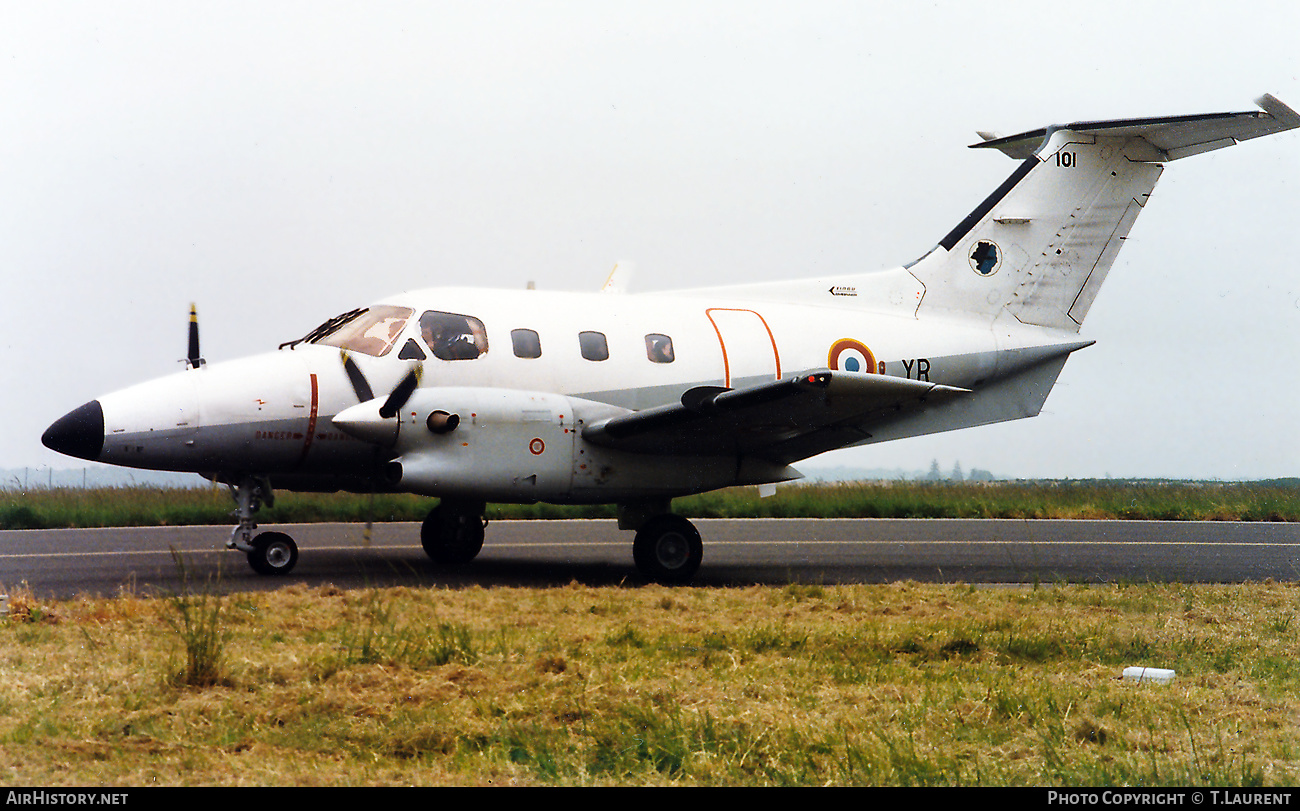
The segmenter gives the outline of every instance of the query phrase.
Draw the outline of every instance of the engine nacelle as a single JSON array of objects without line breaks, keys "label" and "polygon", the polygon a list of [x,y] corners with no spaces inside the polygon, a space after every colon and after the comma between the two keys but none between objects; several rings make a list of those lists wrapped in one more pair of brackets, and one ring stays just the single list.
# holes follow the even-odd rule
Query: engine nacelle
[{"label": "engine nacelle", "polygon": [[577,418],[572,398],[550,393],[480,388],[436,388],[418,389],[399,411],[394,449],[399,454],[385,469],[389,482],[403,490],[435,496],[460,496],[486,500],[525,502],[561,498],[570,490],[574,467]]},{"label": "engine nacelle", "polygon": [[389,484],[399,490],[433,496],[504,502],[602,503],[657,494],[670,497],[732,485],[785,480],[799,475],[780,464],[730,457],[664,456],[615,450],[582,439],[582,426],[630,411],[615,406],[552,393],[486,388],[430,387],[415,390],[394,416],[381,416],[379,400],[351,407],[333,418],[335,426],[365,440],[393,449],[396,455],[384,470]]}]

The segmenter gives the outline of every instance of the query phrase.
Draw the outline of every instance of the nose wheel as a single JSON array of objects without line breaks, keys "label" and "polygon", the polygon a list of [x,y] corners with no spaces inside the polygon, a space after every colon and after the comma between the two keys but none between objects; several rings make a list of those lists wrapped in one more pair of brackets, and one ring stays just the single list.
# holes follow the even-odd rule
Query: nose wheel
[{"label": "nose wheel", "polygon": [[254,537],[251,544],[252,548],[246,553],[250,565],[259,575],[284,575],[291,571],[297,561],[298,551],[296,544],[288,534],[277,532],[263,532]]}]

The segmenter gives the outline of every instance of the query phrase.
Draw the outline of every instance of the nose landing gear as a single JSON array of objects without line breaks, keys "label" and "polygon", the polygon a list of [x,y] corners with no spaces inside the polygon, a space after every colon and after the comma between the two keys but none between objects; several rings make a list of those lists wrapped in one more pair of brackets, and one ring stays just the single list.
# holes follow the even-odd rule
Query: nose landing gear
[{"label": "nose landing gear", "polygon": [[270,485],[263,479],[252,477],[243,477],[238,485],[228,485],[237,506],[236,514],[238,522],[226,547],[245,552],[249,563],[255,572],[264,575],[287,575],[297,563],[298,550],[295,542],[287,534],[279,532],[265,532],[254,535],[257,525],[254,517],[264,501],[268,506],[273,506],[274,498]]},{"label": "nose landing gear", "polygon": [[252,548],[247,554],[249,564],[257,573],[265,575],[285,575],[296,565],[298,552],[295,542],[286,534],[279,532],[263,532],[254,537],[251,544]]}]

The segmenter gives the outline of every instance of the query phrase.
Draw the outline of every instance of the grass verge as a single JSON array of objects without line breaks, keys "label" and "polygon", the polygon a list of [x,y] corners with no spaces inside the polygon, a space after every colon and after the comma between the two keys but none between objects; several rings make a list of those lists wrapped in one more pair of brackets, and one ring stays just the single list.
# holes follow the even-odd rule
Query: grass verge
[{"label": "grass verge", "polygon": [[[1105,519],[1300,521],[1300,480],[1290,479],[1266,482],[1222,483],[1154,481],[1081,481],[968,483],[872,482],[783,486],[771,498],[760,498],[757,488],[733,488],[674,500],[673,510],[688,517],[709,518],[1003,518],[1026,519],[1082,518]],[[92,490],[60,488],[24,491],[0,491],[0,529],[142,526],[216,525],[232,523],[233,502],[224,488],[164,489],[133,487]],[[260,523],[421,521],[426,515],[432,500],[408,494],[326,494],[278,492],[274,506],[258,513]],[[488,519],[614,518],[614,506],[500,505],[489,505]]]},{"label": "grass verge", "polygon": [[[1293,634],[1300,593],[1294,585],[1068,585],[1013,589],[907,583],[884,585],[755,587],[730,589],[596,587],[343,590],[297,586],[195,603],[199,639],[220,639],[219,679],[177,679],[176,653],[189,643],[176,598],[118,597],[48,602],[18,590],[0,627],[0,773],[10,785],[1079,785],[1294,785],[1300,777],[1300,665]],[[1118,679],[1125,665],[1174,668],[1174,683],[1136,685]]]}]

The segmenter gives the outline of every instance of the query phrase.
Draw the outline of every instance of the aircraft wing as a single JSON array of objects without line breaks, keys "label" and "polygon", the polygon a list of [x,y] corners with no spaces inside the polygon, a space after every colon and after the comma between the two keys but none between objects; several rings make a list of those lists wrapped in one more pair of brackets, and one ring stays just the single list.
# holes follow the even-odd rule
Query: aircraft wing
[{"label": "aircraft wing", "polygon": [[962,394],[970,390],[890,376],[822,369],[747,388],[698,387],[683,394],[681,402],[616,416],[591,424],[582,431],[584,439],[600,446],[647,454],[712,456],[751,455],[788,463],[869,438],[871,427]]}]

